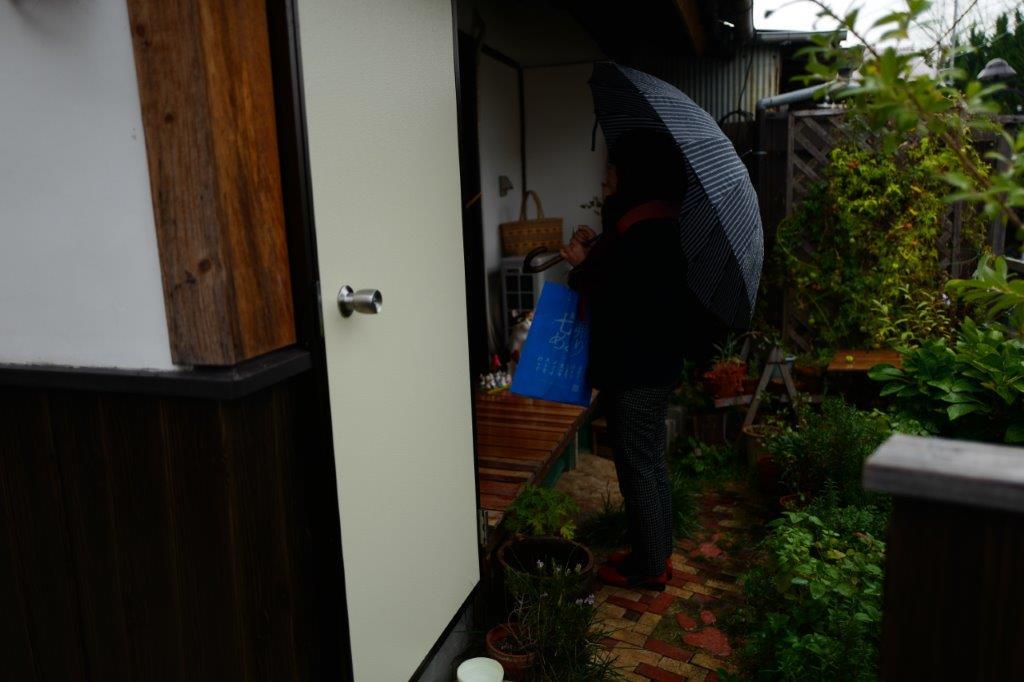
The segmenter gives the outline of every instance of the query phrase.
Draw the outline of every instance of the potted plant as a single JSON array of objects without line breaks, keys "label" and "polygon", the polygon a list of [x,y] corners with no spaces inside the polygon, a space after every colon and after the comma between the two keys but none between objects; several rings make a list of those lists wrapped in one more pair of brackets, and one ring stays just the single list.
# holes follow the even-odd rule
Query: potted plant
[{"label": "potted plant", "polygon": [[594,595],[578,592],[585,578],[577,567],[554,563],[543,567],[536,574],[518,573],[509,576],[509,590],[515,601],[509,621],[492,629],[488,634],[488,651],[504,664],[508,661],[506,671],[511,680],[525,674],[532,679],[595,681],[618,679],[614,671],[614,662],[605,653],[600,644],[602,638],[610,633],[601,632]]},{"label": "potted plant", "polygon": [[510,680],[521,680],[524,676],[535,664],[537,656],[537,648],[536,643],[518,623],[502,623],[489,630],[485,638],[485,644],[489,656],[499,662],[504,670],[506,678]]},{"label": "potted plant", "polygon": [[781,428],[781,424],[777,422],[775,418],[769,418],[768,420],[743,427],[744,445],[748,466],[755,467],[763,459],[771,456],[763,443],[769,435],[776,433]]},{"label": "potted plant", "polygon": [[580,510],[569,494],[540,486],[527,485],[509,508],[505,522],[506,527],[514,536],[498,549],[498,560],[507,573],[542,575],[545,568],[553,565],[579,567],[581,573],[589,577],[593,571],[594,559],[589,549],[573,540],[575,533],[575,522]]},{"label": "potted plant", "polygon": [[704,373],[703,377],[707,390],[714,399],[718,400],[737,396],[743,393],[743,382],[748,372],[748,365],[739,356],[736,339],[730,335],[722,346],[715,346],[716,354],[711,369]]}]

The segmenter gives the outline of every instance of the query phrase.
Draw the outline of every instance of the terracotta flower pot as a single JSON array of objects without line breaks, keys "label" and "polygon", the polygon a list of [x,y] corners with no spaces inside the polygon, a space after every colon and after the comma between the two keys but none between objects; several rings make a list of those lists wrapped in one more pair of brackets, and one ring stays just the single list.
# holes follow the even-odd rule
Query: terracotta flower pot
[{"label": "terracotta flower pot", "polygon": [[753,424],[752,425],[743,427],[744,442],[748,466],[755,467],[760,460],[769,456],[764,446],[763,441],[766,434],[764,425]]},{"label": "terracotta flower pot", "polygon": [[537,651],[517,652],[508,650],[507,642],[515,633],[516,624],[503,624],[493,627],[487,634],[485,640],[488,655],[499,662],[503,667],[507,680],[521,680],[527,671],[535,665],[537,655]]},{"label": "terracotta flower pot", "polygon": [[791,493],[781,496],[778,501],[779,508],[784,511],[793,511],[806,506],[806,502],[803,498],[803,494],[796,492],[798,493]]}]

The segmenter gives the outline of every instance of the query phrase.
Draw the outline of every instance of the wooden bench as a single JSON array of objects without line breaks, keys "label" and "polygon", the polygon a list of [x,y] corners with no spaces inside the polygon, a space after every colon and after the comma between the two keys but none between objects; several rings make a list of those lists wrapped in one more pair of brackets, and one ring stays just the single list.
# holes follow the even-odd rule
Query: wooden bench
[{"label": "wooden bench", "polygon": [[527,483],[542,484],[558,472],[558,466],[564,455],[575,452],[576,435],[592,409],[520,397],[506,391],[494,394],[477,393],[474,399],[477,466],[479,486],[479,507],[488,513],[488,525],[492,527],[499,523],[505,512]]},{"label": "wooden bench", "polygon": [[897,367],[901,367],[901,354],[897,351],[888,349],[872,350],[846,349],[838,349],[827,369],[829,373],[866,373],[875,366],[881,364],[889,364]]}]

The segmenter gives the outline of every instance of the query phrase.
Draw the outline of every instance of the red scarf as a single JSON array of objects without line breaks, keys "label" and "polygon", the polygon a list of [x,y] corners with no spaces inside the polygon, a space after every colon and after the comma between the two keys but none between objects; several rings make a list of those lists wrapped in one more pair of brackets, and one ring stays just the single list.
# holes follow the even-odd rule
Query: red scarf
[{"label": "red scarf", "polygon": [[621,235],[630,229],[635,223],[652,219],[677,219],[681,209],[680,204],[659,200],[654,200],[640,204],[629,210],[616,222],[616,231]]}]

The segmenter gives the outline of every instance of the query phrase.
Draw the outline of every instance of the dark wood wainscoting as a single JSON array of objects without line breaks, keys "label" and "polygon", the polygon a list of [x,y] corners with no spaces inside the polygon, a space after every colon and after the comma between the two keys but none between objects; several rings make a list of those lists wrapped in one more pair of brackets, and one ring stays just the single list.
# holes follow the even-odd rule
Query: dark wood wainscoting
[{"label": "dark wood wainscoting", "polygon": [[0,679],[21,681],[236,680],[276,681],[343,678],[340,651],[345,634],[333,456],[320,442],[313,374],[307,373],[232,401],[36,388],[0,388],[0,666]]}]

